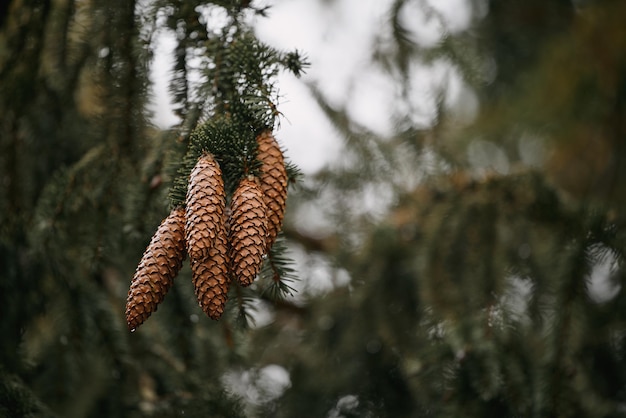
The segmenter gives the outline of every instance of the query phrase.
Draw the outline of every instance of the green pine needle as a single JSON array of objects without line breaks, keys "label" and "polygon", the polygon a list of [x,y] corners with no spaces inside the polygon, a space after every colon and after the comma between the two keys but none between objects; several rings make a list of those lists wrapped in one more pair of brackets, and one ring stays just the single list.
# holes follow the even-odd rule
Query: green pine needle
[{"label": "green pine needle", "polygon": [[294,261],[285,255],[287,249],[284,237],[279,233],[279,237],[272,247],[269,254],[262,267],[260,275],[260,280],[265,286],[263,293],[267,295],[271,300],[281,300],[288,296],[293,296],[297,291],[292,285],[298,278],[295,270],[291,267]]}]

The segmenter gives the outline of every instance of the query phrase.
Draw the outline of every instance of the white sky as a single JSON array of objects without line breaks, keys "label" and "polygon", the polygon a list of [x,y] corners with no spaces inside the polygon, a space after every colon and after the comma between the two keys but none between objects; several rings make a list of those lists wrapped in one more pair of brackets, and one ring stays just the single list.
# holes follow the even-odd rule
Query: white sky
[{"label": "white sky", "polygon": [[[312,174],[334,159],[341,149],[341,141],[330,123],[317,106],[304,83],[310,83],[318,86],[332,106],[347,106],[349,115],[378,134],[385,135],[393,132],[393,123],[390,115],[400,93],[388,77],[368,64],[376,31],[387,23],[387,11],[392,0],[343,0],[329,3],[311,0],[257,0],[256,4],[270,4],[269,17],[258,19],[256,25],[257,34],[264,41],[282,50],[298,49],[308,56],[311,66],[300,80],[286,73],[278,79],[281,98],[279,109],[284,115],[277,137],[285,149],[288,158],[299,166],[305,174]],[[447,31],[455,32],[466,27],[471,17],[471,11],[466,0],[414,0],[413,6],[407,6],[402,15],[402,23],[411,28],[414,40],[424,46],[433,45],[440,39],[444,26],[436,19],[427,19],[418,4],[427,2],[440,12]],[[440,63],[436,69],[415,68],[416,84],[414,94],[417,104],[409,110],[415,114],[414,122],[425,124],[432,115],[435,98],[434,89],[441,88],[442,82],[448,89],[447,101],[454,101],[460,91],[458,74],[453,71],[442,71]],[[167,84],[172,62],[170,57],[174,42],[172,35],[162,34],[153,64],[154,92],[154,122],[162,128],[178,122],[170,109]]]}]

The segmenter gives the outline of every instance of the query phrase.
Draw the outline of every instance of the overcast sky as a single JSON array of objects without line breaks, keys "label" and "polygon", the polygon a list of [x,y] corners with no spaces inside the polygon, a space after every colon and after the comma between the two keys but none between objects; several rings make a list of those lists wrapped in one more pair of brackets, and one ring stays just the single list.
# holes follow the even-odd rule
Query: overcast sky
[{"label": "overcast sky", "polygon": [[[281,98],[279,109],[284,115],[277,138],[286,150],[287,157],[307,174],[314,173],[334,158],[341,149],[341,141],[310,95],[304,82],[317,85],[332,105],[345,106],[355,120],[382,135],[391,133],[393,128],[389,110],[394,106],[400,93],[385,74],[368,65],[376,31],[383,28],[388,19],[387,13],[391,0],[344,0],[333,2],[309,0],[257,0],[256,4],[272,5],[267,18],[258,18],[256,24],[257,35],[264,41],[282,50],[298,49],[308,56],[311,66],[300,80],[289,74],[282,75],[278,81]],[[434,45],[440,38],[444,28],[449,31],[462,30],[469,23],[471,12],[466,0],[415,0],[403,10],[402,21],[411,31],[415,41],[425,46]],[[415,67],[415,108],[410,109],[414,123],[426,125],[433,113],[436,95],[432,90],[445,84],[449,100],[454,101],[459,92],[459,77],[441,65],[436,68]],[[174,43],[173,37],[161,36],[153,67],[155,124],[163,128],[178,122],[170,110],[167,83],[171,69],[171,53]],[[419,5],[422,1],[429,3],[439,11],[443,20],[427,19]]]}]

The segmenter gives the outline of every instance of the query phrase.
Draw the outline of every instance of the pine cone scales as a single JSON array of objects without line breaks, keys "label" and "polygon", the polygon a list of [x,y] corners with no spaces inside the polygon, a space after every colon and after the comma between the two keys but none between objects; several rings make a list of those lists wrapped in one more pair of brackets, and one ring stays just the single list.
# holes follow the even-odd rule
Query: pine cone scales
[{"label": "pine cone scales", "polygon": [[287,174],[282,153],[270,130],[257,136],[258,147],[257,158],[260,163],[259,178],[250,176],[240,181],[230,200],[230,205],[226,207],[225,185],[220,166],[211,153],[205,153],[199,158],[189,175],[183,209],[177,208],[161,223],[144,254],[138,266],[130,286],[126,309],[126,317],[129,329],[133,331],[147,319],[163,300],[182,264],[185,254],[189,255],[195,293],[201,309],[212,319],[217,320],[223,316],[231,280],[236,277],[240,285],[245,287],[252,284],[260,272],[264,256],[272,246],[282,226],[287,196]]},{"label": "pine cone scales", "polygon": [[190,174],[189,183],[186,199],[186,212],[185,235],[188,253],[191,261],[207,259],[210,255],[210,250],[215,244],[219,231],[223,229],[223,221],[225,202],[224,184],[221,170],[218,164],[210,154],[204,154],[198,161]]},{"label": "pine cone scales", "polygon": [[281,229],[285,211],[287,195],[287,188],[288,184],[283,155],[276,140],[270,131],[265,131],[257,136],[258,150],[257,159],[261,161],[260,176],[260,187],[263,194],[265,203],[267,207],[268,226],[267,251],[271,247]]},{"label": "pine cone scales", "polygon": [[230,282],[230,278],[228,268],[228,253],[226,233],[224,230],[218,235],[216,243],[214,247],[210,249],[209,257],[204,262],[196,261],[191,261],[192,276],[195,292],[201,308],[211,319],[217,320],[222,316],[227,299]]},{"label": "pine cone scales", "polygon": [[185,213],[183,208],[177,208],[172,211],[169,216],[164,219],[153,236],[149,245],[144,253],[131,282],[125,311],[128,327],[132,332],[147,319],[157,308],[159,303],[163,300],[173,281],[182,266],[185,255],[185,242],[184,235]]},{"label": "pine cone scales", "polygon": [[267,225],[267,211],[262,192],[254,179],[247,178],[242,180],[233,195],[231,204],[230,231],[229,235],[231,264],[232,272],[238,280],[241,286],[250,286],[260,271],[263,257],[266,251]]}]

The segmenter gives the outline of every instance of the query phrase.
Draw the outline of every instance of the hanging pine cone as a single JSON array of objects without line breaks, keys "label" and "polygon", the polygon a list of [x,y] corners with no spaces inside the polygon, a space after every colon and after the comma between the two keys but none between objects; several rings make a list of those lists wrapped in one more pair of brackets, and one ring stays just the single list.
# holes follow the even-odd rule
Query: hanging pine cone
[{"label": "hanging pine cone", "polygon": [[211,319],[217,320],[222,316],[227,299],[230,280],[228,265],[228,260],[227,233],[225,229],[218,234],[215,245],[210,249],[209,256],[205,261],[191,261],[192,276],[195,292],[201,308]]},{"label": "hanging pine cone", "polygon": [[269,251],[281,229],[284,216],[287,196],[287,174],[284,162],[284,157],[275,138],[268,129],[257,136],[258,150],[257,159],[261,161],[260,174],[260,186],[268,212],[268,229],[267,246],[266,251]]},{"label": "hanging pine cone", "polygon": [[184,235],[185,213],[184,209],[176,208],[162,222],[153,236],[149,245],[144,253],[133,278],[130,287],[125,311],[128,327],[132,332],[147,319],[157,308],[159,303],[163,300],[173,281],[182,266],[185,255],[185,242]]},{"label": "hanging pine cone", "polygon": [[246,178],[241,181],[233,195],[231,205],[232,212],[229,223],[230,227],[229,241],[230,245],[230,257],[232,268],[232,272],[237,278],[241,286],[250,286],[260,271],[263,256],[266,251],[267,225],[267,212],[262,193],[254,178]]},{"label": "hanging pine cone", "polygon": [[188,253],[191,261],[202,261],[210,257],[210,250],[215,244],[218,234],[223,228],[223,222],[225,202],[224,184],[220,167],[211,154],[204,154],[197,162],[190,175],[186,200],[186,212],[185,235]]}]

